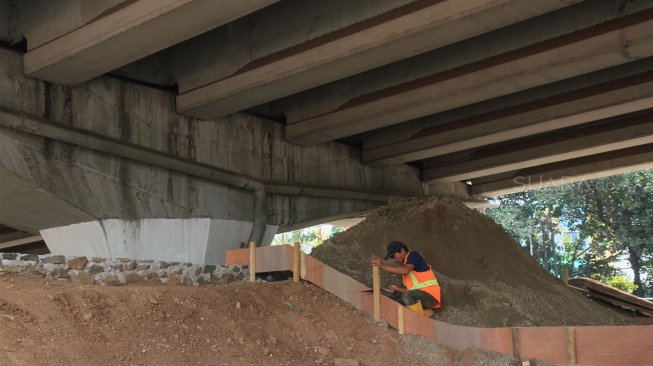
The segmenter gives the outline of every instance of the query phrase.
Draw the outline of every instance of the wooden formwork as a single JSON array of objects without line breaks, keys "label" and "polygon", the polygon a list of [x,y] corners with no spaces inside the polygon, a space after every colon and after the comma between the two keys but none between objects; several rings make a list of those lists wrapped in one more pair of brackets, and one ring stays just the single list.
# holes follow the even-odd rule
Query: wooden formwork
[{"label": "wooden formwork", "polygon": [[[387,297],[381,297],[381,318],[394,328],[399,329],[400,323],[403,319],[403,333],[419,335],[460,350],[472,347],[493,351],[513,356],[523,361],[537,359],[560,365],[594,365],[599,366],[627,365],[638,366],[653,365],[653,326],[597,326],[551,327],[479,328],[455,325],[424,317],[410,311],[403,311],[403,307]],[[340,298],[360,310],[373,314],[374,310],[373,294],[368,287],[343,274],[314,258],[302,253],[300,257],[301,279],[308,281]],[[255,260],[257,272],[264,272],[293,270],[295,248],[289,245],[277,246],[256,248]],[[250,256],[249,249],[226,250],[226,263],[231,264],[248,265]]]}]

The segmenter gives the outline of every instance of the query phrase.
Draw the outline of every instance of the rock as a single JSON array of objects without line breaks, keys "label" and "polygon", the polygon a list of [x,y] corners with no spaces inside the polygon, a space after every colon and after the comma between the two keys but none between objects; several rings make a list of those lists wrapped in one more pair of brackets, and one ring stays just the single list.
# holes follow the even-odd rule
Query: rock
[{"label": "rock", "polygon": [[123,264],[121,263],[113,263],[115,264],[111,264],[110,267],[113,270],[118,271],[122,271],[123,269]]},{"label": "rock", "polygon": [[118,277],[111,275],[107,275],[109,276],[104,277],[102,283],[109,286],[120,286],[124,284],[117,278]]},{"label": "rock", "polygon": [[351,359],[342,359],[336,358],[335,360],[334,358],[335,366],[359,366],[359,362],[357,360]]},{"label": "rock", "polygon": [[66,266],[61,264],[46,263],[45,265],[44,263],[44,268],[46,272],[46,276],[47,276],[54,278],[66,278],[68,277],[67,270]]},{"label": "rock", "polygon": [[150,270],[151,266],[150,264],[139,264],[136,266],[136,270],[142,271],[146,270]]},{"label": "rock", "polygon": [[92,261],[98,263],[103,263],[107,261],[107,258],[97,257],[92,257]]},{"label": "rock", "polygon": [[88,260],[85,256],[83,257],[76,257],[68,261],[68,268],[70,269],[83,270],[85,267],[88,261]]},{"label": "rock", "polygon": [[125,273],[125,274],[124,278],[126,283],[132,283],[136,282],[143,281],[144,278],[140,275],[136,273],[132,272],[128,273]]},{"label": "rock", "polygon": [[215,265],[204,265],[203,269],[203,273],[211,273],[216,270],[217,266]]},{"label": "rock", "polygon": [[324,335],[327,339],[332,340],[339,340],[339,338],[336,334],[334,330],[330,329],[326,331],[325,331]]},{"label": "rock", "polygon": [[140,264],[150,264],[154,262],[153,260],[149,259],[145,260],[137,260],[137,263]]},{"label": "rock", "polygon": [[25,254],[27,255],[23,255],[18,259],[25,261],[33,261],[37,263],[38,263],[39,259],[38,255],[34,254]]},{"label": "rock", "polygon": [[1,253],[2,259],[11,260],[15,260],[17,256],[17,254],[13,253]]},{"label": "rock", "polygon": [[128,258],[116,258],[117,261],[125,263],[132,262],[132,259]]},{"label": "rock", "polygon": [[327,356],[329,354],[330,350],[329,348],[320,346],[317,346],[316,348],[316,352],[323,356]]},{"label": "rock", "polygon": [[81,283],[87,285],[93,285],[95,281],[94,280],[95,276],[88,273],[82,272],[80,274],[79,272],[78,278]]},{"label": "rock", "polygon": [[33,274],[41,276],[46,276],[46,271],[44,267],[44,265],[39,263],[39,264],[29,267],[29,271]]},{"label": "rock", "polygon": [[236,265],[230,265],[229,268],[230,272],[237,274],[241,272],[242,270],[242,268],[240,266]]},{"label": "rock", "polygon": [[142,275],[145,279],[149,280],[156,279],[159,277],[156,271],[142,271],[144,272],[138,274]]},{"label": "rock", "polygon": [[136,261],[131,261],[123,263],[123,270],[126,271],[131,271],[136,269]]},{"label": "rock", "polygon": [[192,268],[191,266],[192,272],[195,276],[198,276],[204,273],[203,271],[203,267],[199,266],[193,266]]},{"label": "rock", "polygon": [[157,298],[154,295],[150,294],[147,299],[151,304],[155,305],[159,304],[159,302]]},{"label": "rock", "polygon": [[3,270],[4,272],[9,273],[20,273],[24,271],[25,271],[26,267],[24,263],[18,263],[18,261],[15,262],[17,263],[8,264],[4,265]]},{"label": "rock", "polygon": [[95,275],[104,272],[104,267],[100,265],[94,264],[87,269],[87,273],[91,275]]},{"label": "rock", "polygon": [[65,262],[65,256],[61,255],[53,255],[51,256],[45,257],[43,260],[44,263],[57,264],[64,264]]},{"label": "rock", "polygon": [[159,268],[161,269],[165,269],[169,267],[170,267],[171,264],[167,262],[163,261],[162,260],[159,264]]},{"label": "rock", "polygon": [[240,308],[242,307],[240,302],[237,302],[235,306],[237,310],[238,309],[242,309]]}]

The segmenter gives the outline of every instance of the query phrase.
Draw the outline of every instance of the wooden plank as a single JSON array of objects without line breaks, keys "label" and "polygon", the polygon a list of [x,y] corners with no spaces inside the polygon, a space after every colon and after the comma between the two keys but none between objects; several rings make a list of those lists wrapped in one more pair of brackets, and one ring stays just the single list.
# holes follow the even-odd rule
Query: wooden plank
[{"label": "wooden plank", "polygon": [[250,242],[249,245],[250,252],[249,261],[249,279],[250,283],[255,281],[256,267],[256,245],[254,242]]},{"label": "wooden plank", "polygon": [[402,335],[405,333],[404,318],[404,308],[401,304],[397,304],[398,325],[397,329],[400,335]]},{"label": "wooden plank", "polygon": [[301,258],[300,251],[300,244],[301,243],[297,242],[294,244],[293,257],[293,281],[295,282],[299,282],[300,278],[300,262]]},{"label": "wooden plank", "polygon": [[585,295],[589,297],[595,298],[602,301],[607,302],[613,305],[629,311],[636,312],[646,317],[651,317],[653,313],[649,310],[630,303],[618,300],[611,297],[605,296],[599,293],[591,292],[591,291]]},{"label": "wooden plank", "polygon": [[576,362],[575,341],[575,334],[574,327],[567,327],[566,331],[567,335],[567,345],[568,363],[573,364],[577,363]]},{"label": "wooden plank", "polygon": [[599,292],[605,295],[617,298],[622,301],[629,302],[649,310],[653,312],[653,302],[648,301],[615,288],[588,278],[580,277],[582,278],[574,278],[569,280],[569,283],[577,287],[584,287],[593,291]]},{"label": "wooden plank", "polygon": [[374,321],[381,321],[381,300],[380,295],[381,297],[380,284],[380,271],[378,266],[373,265],[373,285],[374,307]]}]

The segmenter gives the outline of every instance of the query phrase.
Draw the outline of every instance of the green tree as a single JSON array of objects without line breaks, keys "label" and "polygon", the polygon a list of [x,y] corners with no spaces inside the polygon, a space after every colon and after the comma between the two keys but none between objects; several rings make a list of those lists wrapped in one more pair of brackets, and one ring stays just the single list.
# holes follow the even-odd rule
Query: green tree
[{"label": "green tree", "polygon": [[[632,173],[500,197],[502,204],[499,209],[488,210],[488,215],[504,226],[509,234],[530,251],[533,256],[552,274],[560,276],[563,267],[568,267],[572,276],[587,276],[606,282],[622,274],[615,265],[618,260],[625,257],[633,270],[635,291],[640,296],[653,293],[653,169]],[[555,237],[561,234],[562,226],[580,234],[576,239],[562,235],[562,241],[556,242]]]},{"label": "green tree", "polygon": [[619,289],[626,292],[632,292],[636,290],[637,286],[631,281],[626,277],[622,275],[618,275],[610,279],[607,283],[607,284],[611,286]]},{"label": "green tree", "polygon": [[651,277],[648,272],[653,256],[653,170],[646,170],[633,173],[614,176],[578,183],[572,186],[573,195],[568,198],[573,201],[572,205],[575,209],[568,211],[568,220],[573,222],[573,226],[582,232],[585,237],[591,238],[597,253],[603,251],[605,261],[612,261],[621,255],[625,255],[634,273],[634,283],[637,287],[635,294],[643,296],[651,286]]}]

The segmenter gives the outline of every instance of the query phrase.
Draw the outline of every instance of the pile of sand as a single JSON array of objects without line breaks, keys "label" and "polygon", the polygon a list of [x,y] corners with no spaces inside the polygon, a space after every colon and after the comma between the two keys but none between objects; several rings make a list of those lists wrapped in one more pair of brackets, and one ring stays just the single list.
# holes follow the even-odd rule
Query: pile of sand
[{"label": "pile of sand", "polygon": [[[399,240],[407,244],[409,249],[421,252],[432,266],[442,286],[443,306],[437,313],[437,319],[454,324],[482,327],[581,325],[623,325],[628,323],[617,314],[596,304],[567,288],[558,280],[552,277],[497,224],[491,219],[477,211],[468,208],[457,200],[446,198],[435,198],[427,200],[397,200],[371,214],[359,224],[325,242],[314,250],[312,255],[329,265],[357,280],[371,286],[371,270],[370,257],[375,254],[383,257],[388,241]],[[382,273],[383,285],[401,283],[399,276]]]}]

